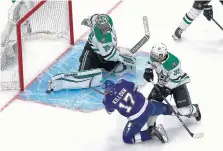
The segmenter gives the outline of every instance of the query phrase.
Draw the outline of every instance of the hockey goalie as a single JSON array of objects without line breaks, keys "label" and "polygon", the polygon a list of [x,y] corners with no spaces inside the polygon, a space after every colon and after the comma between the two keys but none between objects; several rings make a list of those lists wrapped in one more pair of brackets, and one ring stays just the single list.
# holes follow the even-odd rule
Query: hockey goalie
[{"label": "hockey goalie", "polygon": [[59,74],[52,77],[48,84],[47,90],[46,92],[48,93],[52,91],[58,91],[64,89],[76,89],[92,87],[101,85],[102,78],[102,72],[104,71],[109,72],[114,70],[114,74],[120,76],[126,74],[124,73],[128,73],[135,74],[135,64],[136,60],[134,55],[125,51],[121,48],[117,47],[117,39],[116,34],[111,17],[105,14],[95,14],[82,20],[81,24],[91,28],[91,32],[88,37],[88,41],[86,43],[81,55],[79,59],[80,64],[79,67],[78,72],[66,74],[64,73]]}]

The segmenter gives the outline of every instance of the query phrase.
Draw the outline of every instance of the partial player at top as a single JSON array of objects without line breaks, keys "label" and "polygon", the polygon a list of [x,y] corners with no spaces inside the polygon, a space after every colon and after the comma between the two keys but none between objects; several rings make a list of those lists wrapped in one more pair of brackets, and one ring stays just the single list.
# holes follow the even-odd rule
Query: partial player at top
[{"label": "partial player at top", "polygon": [[[202,12],[203,10],[203,14],[207,19],[208,21],[212,21],[211,20],[213,16],[213,12],[212,7],[211,5],[207,5],[209,4],[211,0],[206,1],[206,0],[201,1],[197,1],[195,0],[191,9],[185,15],[180,23],[179,27],[176,30],[172,36],[174,40],[181,39],[182,34],[192,23]],[[220,2],[223,6],[223,1],[221,1]]]}]

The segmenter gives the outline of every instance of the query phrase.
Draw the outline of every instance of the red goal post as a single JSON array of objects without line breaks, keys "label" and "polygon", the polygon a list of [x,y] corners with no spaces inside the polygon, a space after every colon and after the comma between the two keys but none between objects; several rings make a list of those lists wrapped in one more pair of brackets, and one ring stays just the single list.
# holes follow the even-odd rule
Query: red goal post
[{"label": "red goal post", "polygon": [[[62,38],[67,40],[71,44],[69,45],[74,45],[73,21],[72,8],[72,0],[30,0],[26,2],[24,0],[20,0],[21,4],[17,4],[16,8],[11,12],[13,15],[12,19],[19,17],[14,14],[23,14],[19,18],[13,28],[13,21],[9,21],[8,28],[7,26],[2,35],[1,48],[1,68],[2,72],[1,79],[1,89],[20,89],[20,91],[24,91],[24,85],[23,62],[23,58],[22,54],[23,52],[23,48],[22,44],[25,40],[35,38],[44,38],[49,39]],[[7,62],[8,57],[11,59],[13,55],[17,61],[16,65],[17,71],[6,71],[8,70],[16,69]],[[31,8],[27,11],[22,10],[24,6],[25,10],[29,7]],[[10,50],[14,53],[15,52],[12,56]],[[17,77],[17,73],[14,72],[19,72]],[[17,10],[19,12],[13,12]],[[4,78],[5,75],[8,78]],[[5,81],[3,80],[8,79]]]}]

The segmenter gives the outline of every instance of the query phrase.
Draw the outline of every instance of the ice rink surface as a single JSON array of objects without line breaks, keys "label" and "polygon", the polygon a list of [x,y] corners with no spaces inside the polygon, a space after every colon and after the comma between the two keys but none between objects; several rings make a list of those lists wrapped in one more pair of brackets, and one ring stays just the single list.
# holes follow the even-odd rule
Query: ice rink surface
[{"label": "ice rink surface", "polygon": [[[193,132],[205,132],[204,138],[196,140],[190,137],[175,117],[166,117],[160,116],[157,123],[162,123],[166,130],[170,140],[167,144],[162,144],[158,141],[153,141],[132,145],[127,145],[122,142],[122,132],[127,120],[116,113],[109,115],[103,110],[87,113],[83,113],[45,105],[33,103],[28,101],[16,100],[9,102],[18,92],[14,91],[6,92],[0,92],[0,109],[4,109],[0,114],[0,151],[114,151],[149,151],[174,151],[217,150],[222,150],[221,138],[222,134],[222,110],[223,60],[223,32],[213,22],[209,22],[201,15],[193,23],[183,35],[183,39],[177,42],[173,41],[171,36],[185,14],[192,6],[193,0],[127,0],[120,2],[116,0],[73,0],[74,28],[75,40],[87,38],[82,35],[89,29],[80,25],[81,20],[85,17],[94,13],[105,13],[114,8],[110,14],[113,19],[118,39],[118,45],[124,47],[131,48],[143,36],[142,16],[146,15],[148,17],[151,34],[151,39],[140,50],[149,52],[153,44],[157,42],[164,42],[168,47],[169,51],[179,57],[181,61],[183,70],[189,74],[191,78],[191,82],[188,86],[191,97],[193,103],[198,103],[202,113],[202,121],[198,123],[196,120],[183,118],[185,122]],[[24,64],[25,86],[29,83],[67,49],[68,44],[63,41],[56,41],[37,40],[33,41],[27,41],[24,46]],[[0,1],[1,15],[0,31],[6,26],[8,9],[11,5],[10,0],[4,0]],[[219,23],[223,26],[223,6],[217,1],[213,1],[214,16]],[[152,87],[153,86],[149,83],[139,90],[147,97]]]}]

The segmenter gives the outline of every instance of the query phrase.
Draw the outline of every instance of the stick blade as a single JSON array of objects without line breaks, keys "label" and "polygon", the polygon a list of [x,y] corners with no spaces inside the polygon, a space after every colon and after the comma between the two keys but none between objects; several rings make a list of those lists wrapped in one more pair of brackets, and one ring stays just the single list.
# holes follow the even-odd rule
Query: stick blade
[{"label": "stick blade", "polygon": [[149,27],[148,20],[147,16],[143,16],[143,23],[146,37],[149,39],[150,37]]},{"label": "stick blade", "polygon": [[204,137],[204,133],[203,132],[201,133],[197,133],[193,135],[193,138],[198,139]]}]

